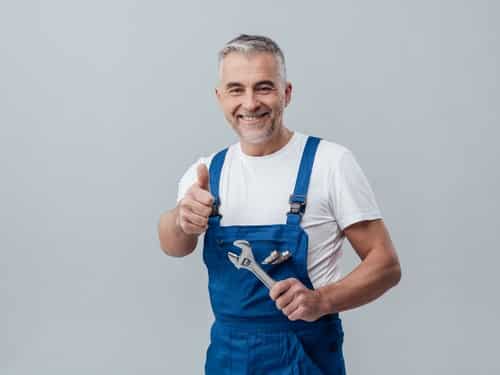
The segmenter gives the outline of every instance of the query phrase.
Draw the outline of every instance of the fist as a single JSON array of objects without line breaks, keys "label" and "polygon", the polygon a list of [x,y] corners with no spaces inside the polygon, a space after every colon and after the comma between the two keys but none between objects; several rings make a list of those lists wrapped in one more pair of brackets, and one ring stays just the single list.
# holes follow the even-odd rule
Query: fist
[{"label": "fist", "polygon": [[310,322],[314,321],[321,317],[324,313],[322,310],[322,303],[321,296],[317,290],[310,290],[298,280],[294,278],[290,278],[277,282],[270,291],[270,297],[275,303],[277,308],[292,321],[298,320],[302,320]]},{"label": "fist", "polygon": [[207,166],[204,164],[199,164],[197,168],[197,180],[187,191],[184,197],[179,203],[178,208],[177,224],[185,234],[200,234],[206,231],[208,227],[208,218],[212,211],[213,197],[209,191],[209,176]]}]

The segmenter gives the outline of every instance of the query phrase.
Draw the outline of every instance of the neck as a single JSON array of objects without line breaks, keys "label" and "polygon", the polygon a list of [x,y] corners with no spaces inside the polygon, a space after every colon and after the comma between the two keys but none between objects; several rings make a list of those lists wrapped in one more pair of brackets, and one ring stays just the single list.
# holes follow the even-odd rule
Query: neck
[{"label": "neck", "polygon": [[247,155],[252,156],[263,156],[271,154],[279,150],[285,146],[291,138],[294,133],[284,126],[280,128],[279,132],[266,142],[261,144],[251,144],[240,142],[241,148],[243,152]]}]

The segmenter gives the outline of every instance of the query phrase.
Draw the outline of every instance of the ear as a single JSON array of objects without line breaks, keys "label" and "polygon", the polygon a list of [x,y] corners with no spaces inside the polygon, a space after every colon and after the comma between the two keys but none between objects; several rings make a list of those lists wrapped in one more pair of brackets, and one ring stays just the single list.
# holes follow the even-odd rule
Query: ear
[{"label": "ear", "polygon": [[220,102],[221,104],[222,94],[220,90],[219,87],[215,87],[215,94],[217,99],[220,105]]},{"label": "ear", "polygon": [[285,108],[290,103],[292,94],[292,85],[290,82],[286,82],[285,93]]}]

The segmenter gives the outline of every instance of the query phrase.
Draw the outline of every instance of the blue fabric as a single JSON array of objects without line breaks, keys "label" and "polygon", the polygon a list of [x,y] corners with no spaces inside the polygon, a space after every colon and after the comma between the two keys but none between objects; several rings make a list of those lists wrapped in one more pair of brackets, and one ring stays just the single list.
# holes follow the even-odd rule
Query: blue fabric
[{"label": "blue fabric", "polygon": [[[345,374],[342,350],[343,334],[341,322],[337,314],[323,317],[316,322],[290,321],[275,305],[269,296],[269,290],[248,270],[238,270],[226,257],[229,250],[239,255],[240,249],[232,245],[235,240],[246,240],[250,243],[255,259],[268,274],[277,281],[292,277],[299,279],[308,288],[313,289],[307,270],[308,235],[299,225],[305,205],[310,176],[316,150],[320,140],[310,136],[306,143],[299,168],[294,192],[290,199],[291,204],[303,202],[302,211],[288,214],[286,224],[221,226],[218,207],[220,203],[219,190],[220,176],[227,149],[223,150],[215,155],[209,168],[211,193],[214,197],[214,208],[204,240],[203,258],[208,270],[210,299],[215,318],[211,333],[211,342],[208,349],[205,368],[206,374],[314,374],[336,375]],[[277,265],[263,265],[262,261],[275,249],[281,251],[289,250],[293,256],[285,262]]]}]

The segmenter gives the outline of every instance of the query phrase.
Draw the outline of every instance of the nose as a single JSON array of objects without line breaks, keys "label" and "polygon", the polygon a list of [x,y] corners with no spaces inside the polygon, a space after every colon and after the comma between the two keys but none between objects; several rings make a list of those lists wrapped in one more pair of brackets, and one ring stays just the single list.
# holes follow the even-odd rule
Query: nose
[{"label": "nose", "polygon": [[252,91],[245,93],[244,98],[243,96],[242,106],[246,111],[250,112],[254,112],[258,109],[259,105],[259,103],[255,95]]}]

